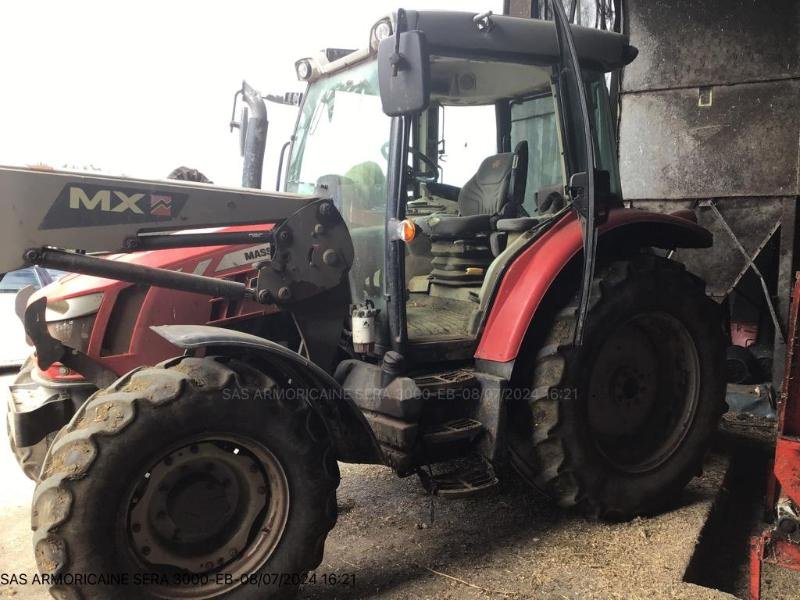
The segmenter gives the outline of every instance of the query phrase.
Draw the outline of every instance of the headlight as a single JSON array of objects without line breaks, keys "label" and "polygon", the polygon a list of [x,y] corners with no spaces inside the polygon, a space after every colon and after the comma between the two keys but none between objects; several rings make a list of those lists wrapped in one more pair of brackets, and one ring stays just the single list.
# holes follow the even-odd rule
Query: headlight
[{"label": "headlight", "polygon": [[95,323],[96,313],[84,316],[70,319],[56,321],[47,323],[47,327],[48,331],[52,337],[60,341],[67,346],[85,353],[87,352],[94,323]]},{"label": "headlight", "polygon": [[296,72],[299,80],[305,81],[309,79],[313,73],[313,69],[311,63],[308,59],[303,59],[295,62]]},{"label": "headlight", "polygon": [[391,21],[388,17],[377,22],[372,28],[370,35],[370,48],[374,51],[376,51],[381,40],[388,38],[393,34],[393,29]]},{"label": "headlight", "polygon": [[103,299],[103,293],[101,292],[60,300],[48,300],[45,313],[45,319],[49,323],[67,320],[92,314],[98,311]]}]

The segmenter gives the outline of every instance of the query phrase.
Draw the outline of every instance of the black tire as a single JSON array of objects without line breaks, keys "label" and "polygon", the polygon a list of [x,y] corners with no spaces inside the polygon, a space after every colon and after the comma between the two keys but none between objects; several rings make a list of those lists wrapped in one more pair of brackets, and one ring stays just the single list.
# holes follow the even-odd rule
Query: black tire
[{"label": "black tire", "polygon": [[[52,432],[35,445],[23,447],[17,445],[12,438],[11,431],[11,420],[10,407],[8,407],[7,414],[7,435],[10,447],[18,464],[26,476],[34,482],[38,482],[45,455],[57,432]],[[17,383],[27,383],[31,381],[30,374],[34,366],[34,361],[33,357],[29,357],[21,368],[14,382]]]},{"label": "black tire", "polygon": [[[133,372],[92,396],[57,436],[45,460],[42,479],[34,494],[32,517],[35,556],[40,573],[56,576],[68,574],[116,574],[125,578],[112,587],[70,577],[49,588],[53,597],[89,600],[167,598],[224,598],[239,600],[293,597],[304,574],[320,565],[327,536],[337,520],[336,491],[339,481],[338,463],[323,420],[296,395],[277,393],[275,380],[239,361],[217,358],[182,358]],[[140,585],[145,573],[159,573],[166,578],[150,579],[150,585]],[[193,576],[200,585],[190,586],[180,575]],[[223,573],[223,585],[215,584],[216,573]],[[231,575],[232,583],[226,587],[224,573]],[[240,514],[256,514],[251,522]],[[249,573],[260,579],[241,579]]]},{"label": "black tire", "polygon": [[[53,432],[49,434],[34,446],[20,447],[12,440],[10,423],[7,419],[7,433],[10,447],[20,468],[26,476],[34,482],[38,482],[46,453],[57,432]],[[9,414],[6,418],[10,418]]]},{"label": "black tire", "polygon": [[595,279],[583,347],[574,347],[577,298],[564,307],[549,306],[550,326],[541,328],[542,319],[533,324],[517,369],[532,368],[519,384],[531,390],[526,400],[511,406],[510,454],[512,465],[527,481],[556,500],[562,506],[575,507],[592,516],[616,521],[658,512],[673,502],[692,477],[701,472],[703,459],[724,408],[725,384],[725,344],[722,309],[705,295],[703,281],[686,272],[681,264],[649,254],[600,268]]}]

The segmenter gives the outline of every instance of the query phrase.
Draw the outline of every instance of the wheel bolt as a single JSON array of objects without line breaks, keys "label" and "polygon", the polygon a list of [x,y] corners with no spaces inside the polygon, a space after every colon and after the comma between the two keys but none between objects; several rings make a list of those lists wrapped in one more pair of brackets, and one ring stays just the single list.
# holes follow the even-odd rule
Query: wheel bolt
[{"label": "wheel bolt", "polygon": [[141,550],[142,554],[146,556],[150,554],[151,550],[150,547],[146,546],[143,546]]}]

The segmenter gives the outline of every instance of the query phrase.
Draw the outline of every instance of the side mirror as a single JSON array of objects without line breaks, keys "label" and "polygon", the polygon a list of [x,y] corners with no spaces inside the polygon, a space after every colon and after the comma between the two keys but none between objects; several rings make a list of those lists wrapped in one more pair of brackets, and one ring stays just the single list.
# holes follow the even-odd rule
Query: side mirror
[{"label": "side mirror", "polygon": [[412,30],[396,34],[382,40],[378,48],[378,69],[380,94],[384,112],[390,116],[415,115],[426,109],[430,98],[430,63],[425,35],[420,31]]}]

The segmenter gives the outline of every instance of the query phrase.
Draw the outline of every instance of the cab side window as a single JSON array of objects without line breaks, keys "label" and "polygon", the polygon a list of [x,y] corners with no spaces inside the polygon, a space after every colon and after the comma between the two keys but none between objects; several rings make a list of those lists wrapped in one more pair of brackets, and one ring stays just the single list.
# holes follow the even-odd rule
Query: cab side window
[{"label": "cab side window", "polygon": [[523,205],[528,214],[535,215],[537,211],[536,204],[536,193],[549,187],[563,184],[563,173],[554,98],[550,94],[512,102],[511,107],[511,148],[515,147],[520,141],[527,140],[529,154],[527,183]]},{"label": "cab side window", "polygon": [[442,106],[439,110],[439,129],[440,135],[438,163],[441,171],[441,183],[461,187],[476,173],[483,160],[497,153],[497,139],[495,106],[492,104],[476,106]]}]

